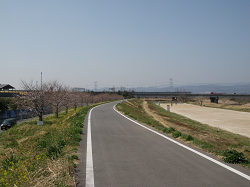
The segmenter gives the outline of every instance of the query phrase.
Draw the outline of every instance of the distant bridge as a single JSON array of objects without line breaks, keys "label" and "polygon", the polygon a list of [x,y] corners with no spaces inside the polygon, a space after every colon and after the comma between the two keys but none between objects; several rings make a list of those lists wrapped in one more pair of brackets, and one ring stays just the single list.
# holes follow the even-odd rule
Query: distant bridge
[{"label": "distant bridge", "polygon": [[193,94],[190,92],[131,92],[132,96],[133,96],[136,98],[168,98],[177,97],[177,98],[182,95],[184,95],[188,97],[196,97],[201,96],[207,98],[218,98],[216,99],[223,98],[250,98],[250,94],[215,94],[217,93],[211,94]]}]

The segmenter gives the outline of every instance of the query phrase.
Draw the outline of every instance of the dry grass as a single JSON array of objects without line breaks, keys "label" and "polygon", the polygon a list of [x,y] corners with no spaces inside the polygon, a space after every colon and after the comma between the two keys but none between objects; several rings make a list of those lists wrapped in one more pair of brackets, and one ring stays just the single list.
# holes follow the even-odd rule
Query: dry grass
[{"label": "dry grass", "polygon": [[[203,101],[203,105],[207,107],[219,108],[232,110],[239,111],[250,112],[250,101],[246,99],[231,100],[227,99],[222,99],[218,101],[218,104],[214,103],[211,103],[209,99],[207,99]],[[190,104],[194,104],[196,105],[199,104],[195,101],[191,101]]]},{"label": "dry grass", "polygon": [[36,121],[26,122],[20,125],[18,125],[0,134],[0,186],[35,186],[39,187],[50,186],[75,186],[74,173],[74,168],[76,165],[72,156],[76,152],[79,140],[80,133],[84,118],[89,108],[84,108],[76,111],[72,110],[67,114],[61,112],[58,119],[56,119],[52,116],[43,119],[45,125],[41,126],[36,125]]}]

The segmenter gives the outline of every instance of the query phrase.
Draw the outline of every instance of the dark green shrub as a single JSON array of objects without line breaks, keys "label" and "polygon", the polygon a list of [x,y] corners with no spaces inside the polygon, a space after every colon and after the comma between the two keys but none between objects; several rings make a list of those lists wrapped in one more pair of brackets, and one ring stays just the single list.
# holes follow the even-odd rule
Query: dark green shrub
[{"label": "dark green shrub", "polygon": [[187,135],[185,139],[187,141],[191,141],[195,139],[191,136],[191,135]]},{"label": "dark green shrub", "polygon": [[58,158],[58,157],[62,151],[61,147],[56,145],[51,145],[53,146],[49,146],[47,153],[47,156],[51,158],[52,159]]},{"label": "dark green shrub", "polygon": [[181,136],[181,132],[177,131],[175,132],[171,135],[175,138],[179,138],[177,137]]},{"label": "dark green shrub", "polygon": [[167,132],[168,128],[163,128],[162,130],[165,134]]},{"label": "dark green shrub", "polygon": [[230,150],[228,149],[224,151],[223,154],[224,157],[223,160],[228,163],[239,164],[248,164],[249,162],[246,158],[242,152],[238,152],[235,150]]},{"label": "dark green shrub", "polygon": [[71,158],[74,159],[78,159],[78,156],[76,155],[72,155]]},{"label": "dark green shrub", "polygon": [[171,133],[175,131],[176,130],[172,127],[169,127],[167,131],[165,132],[167,133]]}]

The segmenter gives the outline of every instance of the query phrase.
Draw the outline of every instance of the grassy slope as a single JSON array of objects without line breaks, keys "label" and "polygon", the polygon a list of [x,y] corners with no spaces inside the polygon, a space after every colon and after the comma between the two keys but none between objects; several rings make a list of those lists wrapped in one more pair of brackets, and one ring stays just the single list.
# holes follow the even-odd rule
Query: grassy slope
[{"label": "grassy slope", "polygon": [[[117,109],[121,111],[127,115],[143,123],[154,127],[166,133],[170,133],[176,137],[180,136],[180,139],[185,141],[189,144],[202,149],[208,152],[215,154],[220,157],[224,156],[228,149],[233,150],[244,153],[244,156],[250,161],[250,145],[249,138],[221,130],[217,133],[217,129],[204,124],[188,119],[183,116],[173,113],[167,112],[162,108],[156,105],[152,102],[148,102],[149,108],[156,114],[160,116],[165,120],[169,127],[167,128],[163,126],[157,121],[156,121],[143,110],[142,105],[142,100],[136,99],[138,100],[130,100],[130,102],[124,102],[118,105],[117,104]],[[250,164],[241,164],[248,168],[250,167]]]},{"label": "grassy slope", "polygon": [[44,118],[44,124],[46,125],[40,126],[36,125],[36,121],[27,122],[12,128],[0,134],[0,186],[75,186],[74,181],[73,173],[76,166],[73,159],[77,159],[76,153],[79,142],[81,139],[80,135],[82,132],[84,118],[88,111],[92,106],[80,108],[75,112],[74,110],[70,110],[68,114],[60,113],[58,119],[55,119],[54,116]]}]

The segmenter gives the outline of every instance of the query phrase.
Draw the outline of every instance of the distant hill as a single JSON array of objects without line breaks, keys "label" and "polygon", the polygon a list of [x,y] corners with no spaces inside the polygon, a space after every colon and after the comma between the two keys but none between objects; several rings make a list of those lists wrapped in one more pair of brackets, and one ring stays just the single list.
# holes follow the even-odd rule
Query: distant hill
[{"label": "distant hill", "polygon": [[[250,83],[243,83],[241,84],[216,84],[196,85],[187,85],[183,86],[175,87],[172,88],[172,91],[189,91],[193,93],[206,93],[210,92],[219,93],[225,93],[230,94],[234,93],[239,94],[250,94]],[[130,89],[139,92],[143,91],[148,92],[162,92],[171,91],[171,88],[169,87],[160,88],[152,87],[138,87]],[[98,91],[102,91],[104,90],[108,91],[108,88],[101,88],[103,89],[98,89]],[[117,91],[121,89],[118,87],[114,90]]]},{"label": "distant hill", "polygon": [[[233,94],[231,93],[244,94],[250,94],[250,84],[246,84],[228,85],[210,84],[208,85],[189,85],[185,86],[173,87],[172,91],[189,91],[193,93],[210,93],[208,92],[222,93]],[[138,87],[134,89],[136,90],[134,91],[143,91],[147,92],[151,91],[156,92],[154,91],[161,92],[171,91],[170,87],[161,88],[151,87],[144,88],[146,87]]]}]

